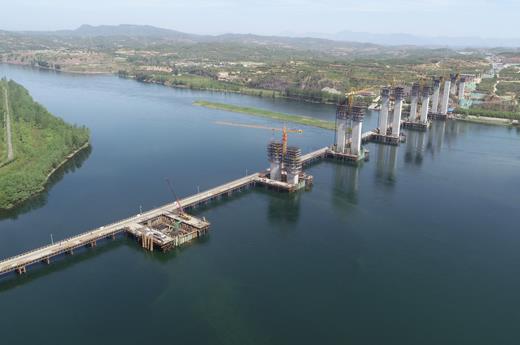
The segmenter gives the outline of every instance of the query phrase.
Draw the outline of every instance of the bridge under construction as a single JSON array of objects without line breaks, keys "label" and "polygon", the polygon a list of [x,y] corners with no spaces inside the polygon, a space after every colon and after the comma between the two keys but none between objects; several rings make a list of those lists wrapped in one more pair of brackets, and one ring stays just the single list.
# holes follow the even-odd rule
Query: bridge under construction
[{"label": "bridge under construction", "polygon": [[[274,181],[268,178],[269,171],[251,174],[208,190],[133,216],[39,248],[0,261],[0,276],[6,275],[13,272],[20,274],[26,273],[28,267],[37,264],[50,264],[53,258],[64,255],[73,255],[75,250],[84,247],[95,247],[99,241],[106,239],[114,239],[119,235],[124,234],[136,238],[143,248],[150,251],[157,250],[167,251],[208,233],[211,224],[204,218],[200,219],[183,212],[199,206],[252,188],[256,186],[264,186],[280,190],[293,191],[287,188],[290,184]],[[332,152],[329,147],[325,147],[301,156],[301,166],[329,157]],[[365,137],[370,136],[371,131]]]},{"label": "bridge under construction", "polygon": [[[84,247],[95,247],[99,241],[109,238],[114,239],[121,234],[126,234],[136,239],[145,250],[159,250],[166,251],[179,246],[204,235],[209,231],[210,223],[204,218],[200,219],[186,213],[191,209],[257,186],[262,186],[283,191],[292,192],[312,186],[313,178],[303,172],[303,167],[318,161],[329,158],[355,163],[368,159],[368,151],[361,145],[370,141],[378,143],[397,145],[401,142],[403,136],[400,130],[402,124],[401,117],[404,94],[402,86],[394,89],[394,113],[391,119],[389,115],[390,88],[382,88],[382,104],[378,126],[375,130],[362,133],[362,124],[365,110],[363,106],[355,105],[352,96],[344,103],[338,105],[336,117],[336,127],[334,144],[303,155],[298,147],[287,146],[287,133],[303,133],[301,130],[282,128],[263,128],[283,131],[283,142],[270,142],[267,148],[268,158],[271,164],[269,169],[240,178],[208,190],[165,205],[86,232],[0,261],[0,277],[15,272],[19,274],[26,273],[28,267],[37,264],[50,264],[52,260],[61,255],[73,255],[75,250]],[[429,89],[425,88],[422,96],[424,104],[420,117],[416,115],[419,91],[415,84],[412,95],[412,114],[409,121],[428,124],[428,114]],[[448,100],[445,96],[442,101],[442,115],[446,113]],[[439,99],[439,82],[435,81],[434,99]],[[450,86],[447,82],[444,93],[449,95]]]}]

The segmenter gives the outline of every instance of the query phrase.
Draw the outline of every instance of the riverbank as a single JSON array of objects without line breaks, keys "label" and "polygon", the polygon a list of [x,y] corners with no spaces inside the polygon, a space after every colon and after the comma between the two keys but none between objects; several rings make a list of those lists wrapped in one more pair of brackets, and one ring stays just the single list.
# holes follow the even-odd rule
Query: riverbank
[{"label": "riverbank", "polygon": [[[90,146],[90,141],[87,141],[86,143],[79,148],[68,155],[66,156],[64,160],[60,162],[57,166],[48,173],[45,181],[44,184],[45,185],[47,184],[51,176],[64,165],[82,151],[86,149]],[[41,190],[45,189],[45,187]]]},{"label": "riverbank", "polygon": [[506,127],[514,126],[518,126],[518,124],[515,120],[500,118],[469,115],[454,114],[452,118],[458,121],[473,123],[490,125],[503,126],[508,126]]},{"label": "riverbank", "polygon": [[91,71],[74,71],[63,69],[57,69],[52,67],[36,66],[29,63],[19,63],[8,61],[1,61],[0,64],[4,64],[8,65],[24,67],[31,68],[38,70],[57,72],[70,74],[81,75],[115,75],[117,74],[113,72]]},{"label": "riverbank", "polygon": [[[9,211],[19,206],[28,200],[34,197],[42,192],[46,189],[49,182],[52,176],[61,168],[67,163],[81,152],[86,149],[90,147],[90,143],[88,140],[86,143],[66,156],[61,162],[46,175],[45,179],[38,188],[33,189],[22,199],[17,200],[13,202],[7,206],[3,206],[0,202],[0,211]],[[8,165],[7,162],[4,166]]]},{"label": "riverbank", "polygon": [[300,115],[293,115],[255,108],[215,102],[203,101],[197,101],[192,104],[211,109],[227,111],[244,114],[285,122],[289,122],[309,126],[332,130],[335,128],[335,123],[331,121],[322,120]]},{"label": "riverbank", "polygon": [[30,194],[29,194],[23,199],[18,200],[8,207],[4,208],[0,206],[0,211],[4,212],[5,211],[9,211],[14,209],[18,207],[28,200],[29,200],[35,197],[46,190],[52,176],[61,168],[75,157],[81,152],[89,148],[90,146],[90,142],[86,142],[83,146],[72,152],[62,161],[54,168],[48,173],[44,181],[39,188],[32,190]]}]

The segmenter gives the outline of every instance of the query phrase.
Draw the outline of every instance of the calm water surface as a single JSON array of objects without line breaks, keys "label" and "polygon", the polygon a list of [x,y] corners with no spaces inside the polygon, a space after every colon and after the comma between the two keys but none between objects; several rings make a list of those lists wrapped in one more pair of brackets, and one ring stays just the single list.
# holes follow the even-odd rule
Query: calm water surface
[{"label": "calm water surface", "polygon": [[[371,161],[357,168],[325,161],[308,169],[316,181],[311,191],[290,196],[262,190],[247,192],[197,211],[212,222],[211,235],[168,254],[143,252],[131,239],[121,238],[46,266],[31,267],[27,276],[0,279],[0,316],[1,344],[132,344],[136,343],[225,344],[518,344],[520,338],[520,237],[518,222],[520,207],[520,134],[516,129],[450,122],[435,124],[428,133],[408,133],[408,142],[397,148],[370,144]],[[37,101],[66,120],[92,129],[92,150],[77,158],[54,178],[50,190],[15,212],[0,215],[0,257],[7,257],[50,242],[50,233],[57,240],[113,221],[172,200],[163,178],[170,177],[182,197],[261,169],[267,166],[265,148],[272,135],[270,131],[218,126],[212,122],[222,120],[280,126],[272,121],[196,107],[191,102],[201,99],[267,108],[279,111],[334,119],[334,107],[235,95],[170,89],[107,76],[75,76],[0,65],[0,73],[26,86]],[[291,136],[290,141],[307,151],[331,144],[333,132],[303,126],[304,134]],[[366,127],[374,127],[378,115],[367,115]]]}]

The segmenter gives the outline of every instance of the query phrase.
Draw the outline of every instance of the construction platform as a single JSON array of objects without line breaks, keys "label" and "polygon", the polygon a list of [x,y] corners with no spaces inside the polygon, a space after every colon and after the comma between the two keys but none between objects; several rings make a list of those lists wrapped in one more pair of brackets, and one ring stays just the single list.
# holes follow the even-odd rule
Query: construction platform
[{"label": "construction platform", "polygon": [[447,114],[435,113],[429,113],[428,115],[428,119],[431,120],[440,120],[444,121],[447,120],[448,116]]},{"label": "construction platform", "polygon": [[401,123],[401,127],[407,129],[415,130],[420,131],[425,131],[430,127],[431,123],[432,122],[428,121],[426,123],[415,121],[404,121]]},{"label": "construction platform", "polygon": [[334,150],[334,147],[331,147],[330,149],[326,151],[326,157],[329,158],[347,162],[357,164],[363,161],[368,161],[369,159],[369,150],[363,147],[361,151],[358,155],[347,152],[341,153],[343,152],[338,152]]},{"label": "construction platform", "polygon": [[397,146],[401,142],[403,142],[403,138],[402,140],[401,137],[397,137],[388,135],[385,135],[374,133],[371,137],[370,141],[372,142],[384,144]]},{"label": "construction platform", "polygon": [[204,235],[209,231],[210,223],[204,219],[200,219],[184,213],[174,214],[170,213],[166,213],[151,218],[129,227],[127,232],[140,241],[142,247],[148,250],[152,251],[156,248],[162,251],[167,251],[179,246]]},{"label": "construction platform", "polygon": [[283,180],[283,173],[282,176],[282,181],[274,180],[270,178],[269,170],[265,172],[260,174],[260,176],[256,180],[257,184],[274,190],[287,192],[292,193],[303,189],[308,190],[312,187],[313,181],[313,176],[303,173],[300,174],[298,184],[290,184]]}]

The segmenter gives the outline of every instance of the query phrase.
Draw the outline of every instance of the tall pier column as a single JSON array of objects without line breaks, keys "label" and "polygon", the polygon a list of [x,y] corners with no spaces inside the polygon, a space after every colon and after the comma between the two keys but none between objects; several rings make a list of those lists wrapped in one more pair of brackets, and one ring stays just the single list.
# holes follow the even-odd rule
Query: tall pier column
[{"label": "tall pier column", "polygon": [[336,152],[343,153],[345,152],[346,142],[346,135],[348,118],[349,114],[348,113],[349,109],[348,102],[345,101],[337,106],[336,115],[336,123],[335,144]]},{"label": "tall pier column", "polygon": [[450,92],[451,88],[451,80],[446,80],[444,86],[443,96],[441,106],[440,113],[444,115],[446,115],[448,111],[449,101]]},{"label": "tall pier column", "polygon": [[410,110],[409,120],[411,121],[415,121],[417,117],[418,100],[419,92],[419,87],[420,87],[418,83],[414,83],[412,87],[411,93]]},{"label": "tall pier column", "polygon": [[436,78],[434,79],[433,88],[432,107],[431,111],[433,114],[437,114],[438,112],[439,101],[440,93],[440,79]]},{"label": "tall pier column", "polygon": [[351,149],[351,153],[358,156],[361,152],[362,134],[362,124],[364,117],[365,109],[356,105],[352,110],[352,130]]},{"label": "tall pier column", "polygon": [[450,83],[451,81],[450,88],[450,94],[453,96],[455,96],[457,92],[457,87],[456,82],[458,78],[458,75],[456,74],[450,74]]},{"label": "tall pier column", "polygon": [[270,179],[280,181],[281,179],[281,168],[283,152],[283,145],[279,142],[274,141],[269,143],[267,148],[268,160],[271,164],[270,165],[271,170],[270,171]]},{"label": "tall pier column", "polygon": [[426,86],[423,88],[422,95],[422,104],[420,121],[423,123],[427,123],[428,122],[429,102],[430,96],[429,91],[430,93],[430,87]]},{"label": "tall pier column", "polygon": [[466,80],[463,76],[460,80],[459,86],[459,90],[458,95],[459,100],[463,100],[465,96],[465,86]]},{"label": "tall pier column", "polygon": [[281,180],[281,171],[280,162],[271,162],[270,165],[270,178],[274,180]]},{"label": "tall pier column", "polygon": [[379,116],[379,120],[378,127],[380,131],[380,134],[385,135],[386,135],[388,126],[389,103],[390,92],[389,88],[386,87],[381,90],[381,98],[382,102],[380,111]]},{"label": "tall pier column", "polygon": [[394,89],[395,99],[394,108],[394,112],[392,128],[392,136],[397,137],[401,136],[400,135],[400,129],[402,110],[403,103],[404,89],[401,87],[397,87]]},{"label": "tall pier column", "polygon": [[345,150],[346,133],[347,127],[347,120],[345,119],[337,119],[336,138],[336,151],[339,152],[343,153]]}]

